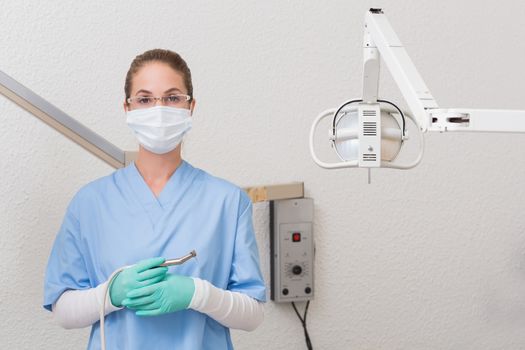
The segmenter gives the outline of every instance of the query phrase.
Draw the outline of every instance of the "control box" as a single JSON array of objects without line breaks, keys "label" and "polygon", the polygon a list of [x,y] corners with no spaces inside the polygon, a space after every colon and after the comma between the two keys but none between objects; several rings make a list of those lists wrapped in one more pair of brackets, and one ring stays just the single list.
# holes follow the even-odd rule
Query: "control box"
[{"label": "control box", "polygon": [[314,249],[313,226],[313,198],[300,198],[299,199],[277,200],[270,202],[270,240],[271,260],[271,299],[277,302],[287,302],[311,300],[314,296]]}]

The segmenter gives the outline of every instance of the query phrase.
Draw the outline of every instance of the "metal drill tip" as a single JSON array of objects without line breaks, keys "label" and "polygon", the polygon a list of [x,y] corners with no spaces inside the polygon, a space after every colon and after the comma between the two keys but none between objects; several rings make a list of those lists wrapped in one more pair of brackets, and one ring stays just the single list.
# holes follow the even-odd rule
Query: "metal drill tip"
[{"label": "metal drill tip", "polygon": [[197,256],[196,252],[197,251],[193,250],[191,252],[184,256],[179,258],[172,259],[168,259],[162,264],[158,266],[166,266],[179,265],[184,263],[192,258]]}]

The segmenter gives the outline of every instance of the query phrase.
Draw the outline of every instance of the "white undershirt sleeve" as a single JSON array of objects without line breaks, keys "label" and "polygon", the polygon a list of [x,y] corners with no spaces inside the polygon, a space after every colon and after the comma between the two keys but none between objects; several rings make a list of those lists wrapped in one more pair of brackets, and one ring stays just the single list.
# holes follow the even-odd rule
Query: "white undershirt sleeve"
[{"label": "white undershirt sleeve", "polygon": [[[83,328],[91,325],[99,320],[99,314],[100,306],[103,302],[104,294],[108,282],[104,282],[95,288],[80,290],[68,290],[63,293],[52,307],[53,316],[57,323],[62,327],[66,329]],[[105,310],[105,315],[122,308],[116,307],[112,305],[109,296],[106,301]]]},{"label": "white undershirt sleeve", "polygon": [[189,308],[206,314],[226,327],[248,331],[255,330],[262,322],[264,318],[264,304],[242,293],[225,290],[213,286],[210,282],[194,277],[195,289],[194,295],[190,303]]},{"label": "white undershirt sleeve", "polygon": [[[193,278],[195,283],[195,291],[189,307],[199,312],[206,314],[226,327],[250,331],[256,329],[262,322],[264,318],[264,308],[262,303],[242,293],[223,290],[214,286],[207,281],[197,278]],[[102,303],[107,282],[96,287],[84,290],[68,290],[63,293],[52,307],[54,317],[57,323],[64,328],[68,329],[88,327],[99,320],[99,308]],[[121,309],[112,305],[108,297],[105,307],[105,315]]]}]

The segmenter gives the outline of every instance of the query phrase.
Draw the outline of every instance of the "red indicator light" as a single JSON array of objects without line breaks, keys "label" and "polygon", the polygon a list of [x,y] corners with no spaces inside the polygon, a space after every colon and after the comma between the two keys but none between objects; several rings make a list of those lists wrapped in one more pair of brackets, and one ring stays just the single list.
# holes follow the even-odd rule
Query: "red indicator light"
[{"label": "red indicator light", "polygon": [[301,234],[297,232],[292,234],[292,241],[295,242],[300,242],[301,240]]}]

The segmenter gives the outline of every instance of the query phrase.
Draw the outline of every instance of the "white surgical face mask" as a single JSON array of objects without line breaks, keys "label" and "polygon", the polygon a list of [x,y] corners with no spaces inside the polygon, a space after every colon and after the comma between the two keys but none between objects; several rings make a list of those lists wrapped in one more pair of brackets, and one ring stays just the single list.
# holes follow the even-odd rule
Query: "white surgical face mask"
[{"label": "white surgical face mask", "polygon": [[127,124],[134,132],[140,144],[146,149],[157,154],[163,154],[171,151],[179,145],[183,138],[184,134],[190,130],[192,125],[192,119],[189,109],[160,106],[155,106],[150,108],[127,111]]}]

